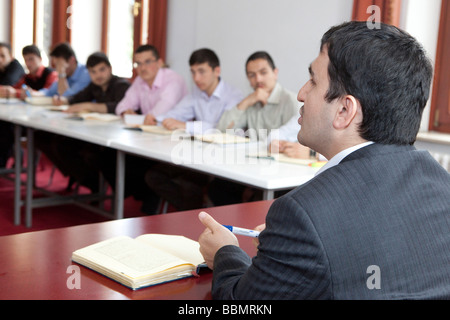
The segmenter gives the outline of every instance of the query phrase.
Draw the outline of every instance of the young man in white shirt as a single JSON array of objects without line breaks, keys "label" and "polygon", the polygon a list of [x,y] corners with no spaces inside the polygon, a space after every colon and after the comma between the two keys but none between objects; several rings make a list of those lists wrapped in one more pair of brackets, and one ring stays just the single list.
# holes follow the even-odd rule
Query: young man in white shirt
[{"label": "young man in white shirt", "polygon": [[[164,115],[155,118],[165,127],[170,130],[183,129],[192,134],[199,134],[215,128],[223,113],[232,108],[241,101],[243,96],[240,91],[231,86],[220,78],[221,72],[219,57],[211,50],[204,48],[196,51],[191,55],[189,63],[193,80],[196,86],[191,93],[187,96],[173,109]],[[185,210],[201,208],[203,204],[203,189],[207,184],[210,177],[173,165],[161,164],[153,167],[146,173],[146,181],[149,187],[163,199],[169,202],[179,210]]]},{"label": "young man in white shirt", "polygon": [[191,94],[187,96],[171,110],[167,113],[155,118],[165,127],[170,130],[183,129],[192,134],[199,133],[215,128],[223,113],[236,105],[241,100],[243,96],[241,92],[227,83],[220,77],[221,73],[221,69],[219,60],[216,54],[211,50],[206,48],[197,50],[192,54],[189,62],[191,73],[195,86]]}]

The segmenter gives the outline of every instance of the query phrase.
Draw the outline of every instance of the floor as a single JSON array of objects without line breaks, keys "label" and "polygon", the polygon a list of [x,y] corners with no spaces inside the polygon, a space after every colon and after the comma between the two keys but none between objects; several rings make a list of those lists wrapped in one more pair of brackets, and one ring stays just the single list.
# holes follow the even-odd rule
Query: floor
[{"label": "floor", "polygon": [[[31,229],[24,226],[24,208],[22,208],[22,222],[21,226],[14,226],[14,180],[13,182],[14,175],[10,175],[5,177],[0,177],[0,237],[2,236],[64,227],[108,221],[108,219],[92,212],[74,205],[68,205],[44,208],[37,208],[33,210],[33,224]],[[52,178],[52,171],[53,167],[52,163],[42,156],[36,170],[36,185],[45,189],[62,194],[67,194],[68,178],[63,176],[58,170],[55,170]],[[124,210],[125,218],[137,217],[145,215],[140,212],[141,203],[131,197],[125,200]],[[80,193],[86,193],[89,191],[80,187]],[[35,192],[35,197],[39,197],[43,195]],[[12,159],[8,164],[9,167],[13,166]],[[22,200],[24,197],[24,187],[22,187]],[[22,181],[25,181],[25,176],[22,174]]]}]

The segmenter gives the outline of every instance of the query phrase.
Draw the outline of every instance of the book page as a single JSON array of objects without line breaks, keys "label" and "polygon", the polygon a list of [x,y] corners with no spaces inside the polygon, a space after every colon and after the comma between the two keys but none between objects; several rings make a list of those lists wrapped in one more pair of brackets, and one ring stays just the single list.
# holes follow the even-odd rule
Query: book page
[{"label": "book page", "polygon": [[161,126],[142,125],[138,127],[141,128],[142,131],[150,133],[168,135],[170,135],[174,132]]},{"label": "book page", "polygon": [[77,115],[81,117],[85,120],[95,120],[108,122],[113,121],[117,121],[121,119],[119,116],[111,114],[93,113],[81,113]]},{"label": "book page", "polygon": [[305,159],[295,158],[289,157],[284,154],[271,154],[272,157],[276,160],[280,162],[295,164],[300,165],[308,165],[313,163],[317,161],[316,159]]},{"label": "book page", "polygon": [[184,260],[196,265],[203,263],[204,259],[199,250],[200,247],[198,242],[187,238],[182,236],[165,235],[157,234],[148,234],[137,237],[136,240],[142,241],[143,243],[147,243],[152,246],[159,249],[172,254]]},{"label": "book page", "polygon": [[147,245],[143,243],[127,237],[116,237],[81,249],[74,252],[72,257],[74,261],[98,271],[106,271],[106,275],[119,274],[134,279],[154,274],[179,265],[187,264],[185,261],[161,250]]}]

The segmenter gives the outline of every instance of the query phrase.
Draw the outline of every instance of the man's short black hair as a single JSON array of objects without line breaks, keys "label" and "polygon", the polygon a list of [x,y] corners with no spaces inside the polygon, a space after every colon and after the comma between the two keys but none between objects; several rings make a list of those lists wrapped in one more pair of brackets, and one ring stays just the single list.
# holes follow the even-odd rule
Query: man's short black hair
[{"label": "man's short black hair", "polygon": [[0,43],[0,48],[2,47],[7,48],[10,54],[12,53],[12,49],[10,44],[9,43],[1,42]]},{"label": "man's short black hair", "polygon": [[218,57],[215,52],[210,49],[206,48],[205,48],[194,51],[192,54],[189,61],[189,65],[192,66],[196,64],[208,63],[209,66],[213,69],[220,66],[220,62]]},{"label": "man's short black hair", "polygon": [[423,111],[429,98],[433,71],[433,67],[422,46],[411,36],[405,32],[391,25],[381,24],[381,29],[370,29],[365,22],[357,22],[353,21],[331,28],[323,37],[320,50],[327,50],[330,61],[328,69],[330,84],[326,99],[330,102],[346,95],[352,95],[361,103],[363,114],[363,120],[359,130],[361,137],[366,140],[384,144],[396,144],[403,145],[414,144],[421,122]]},{"label": "man's short black hair", "polygon": [[70,44],[66,43],[63,43],[56,45],[53,49],[50,54],[51,57],[58,58],[64,58],[67,62],[72,57],[76,58],[75,52],[74,51]]},{"label": "man's short black hair", "polygon": [[247,59],[246,66],[247,67],[249,63],[250,62],[258,59],[262,59],[267,61],[272,69],[273,70],[277,69],[276,68],[275,64],[272,58],[267,52],[263,51],[258,51],[254,53]]},{"label": "man's short black hair", "polygon": [[41,58],[41,52],[37,46],[33,45],[28,45],[30,46],[25,46],[22,50],[22,54],[23,56],[31,54],[35,55],[40,58]]},{"label": "man's short black hair", "polygon": [[152,45],[148,44],[147,44],[139,46],[136,50],[135,53],[136,54],[144,52],[151,51],[155,58],[158,60],[160,59],[160,55],[156,47]]},{"label": "man's short black hair", "polygon": [[92,68],[96,66],[101,63],[105,63],[107,66],[111,67],[111,64],[107,56],[102,52],[95,52],[89,56],[86,63],[86,67],[88,68]]}]

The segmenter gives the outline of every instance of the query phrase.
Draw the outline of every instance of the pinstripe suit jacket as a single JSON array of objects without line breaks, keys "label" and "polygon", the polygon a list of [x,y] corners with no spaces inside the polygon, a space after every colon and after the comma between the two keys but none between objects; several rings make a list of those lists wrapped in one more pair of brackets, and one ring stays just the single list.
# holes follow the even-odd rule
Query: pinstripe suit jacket
[{"label": "pinstripe suit jacket", "polygon": [[215,256],[212,294],[214,299],[424,299],[450,298],[450,175],[426,152],[417,150],[411,146],[397,146],[373,144],[349,155],[338,165],[327,170],[310,181],[274,202],[267,216],[266,229],[260,236],[260,244],[257,256],[251,259],[239,247],[227,246],[219,250]]}]

